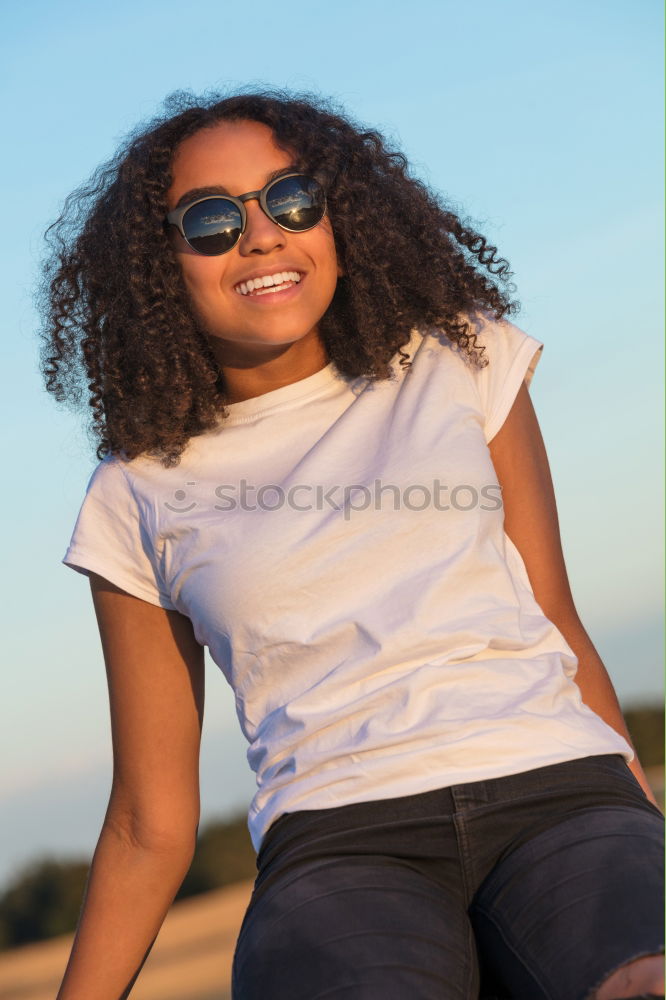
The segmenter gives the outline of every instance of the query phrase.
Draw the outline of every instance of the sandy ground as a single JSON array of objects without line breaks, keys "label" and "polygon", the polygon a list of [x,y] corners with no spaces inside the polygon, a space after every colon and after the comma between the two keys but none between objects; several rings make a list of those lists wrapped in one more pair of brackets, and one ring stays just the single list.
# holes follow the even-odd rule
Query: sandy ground
[{"label": "sandy ground", "polygon": [[[131,993],[131,1000],[230,1000],[230,977],[233,954],[241,922],[249,901],[253,884],[251,880],[176,903],[171,907],[150,955]],[[0,1000],[54,1000],[69,957],[73,935],[65,935],[50,941],[26,946],[0,954]],[[664,805],[664,768],[651,768],[645,771],[663,811]]]},{"label": "sandy ground", "polygon": [[[230,1000],[230,976],[233,953],[240,925],[251,894],[252,880],[181,901],[173,905],[166,918],[151,952],[131,993],[131,1000]],[[44,943],[29,945],[0,954],[0,1000],[54,1000],[69,957],[73,935],[65,935]]]}]

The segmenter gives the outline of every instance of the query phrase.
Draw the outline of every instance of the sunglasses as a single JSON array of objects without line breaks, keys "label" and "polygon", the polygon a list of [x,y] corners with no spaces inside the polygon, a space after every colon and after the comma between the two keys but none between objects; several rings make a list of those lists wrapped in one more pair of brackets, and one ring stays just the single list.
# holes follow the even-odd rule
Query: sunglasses
[{"label": "sunglasses", "polygon": [[197,253],[214,256],[227,253],[237,244],[246,228],[247,214],[244,203],[249,200],[258,200],[263,211],[276,225],[289,232],[304,232],[315,227],[322,219],[326,211],[326,199],[324,189],[318,180],[306,174],[294,173],[281,176],[265,185],[260,191],[254,191],[235,197],[228,195],[208,196],[176,209],[166,216],[167,222],[176,227],[189,246]]}]

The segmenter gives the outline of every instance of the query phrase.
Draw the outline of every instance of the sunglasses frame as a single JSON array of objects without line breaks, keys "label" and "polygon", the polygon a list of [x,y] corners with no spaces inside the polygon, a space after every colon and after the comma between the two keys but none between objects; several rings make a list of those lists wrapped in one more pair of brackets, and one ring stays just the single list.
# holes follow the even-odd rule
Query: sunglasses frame
[{"label": "sunglasses frame", "polygon": [[[288,232],[306,232],[316,227],[322,221],[327,210],[326,192],[322,181],[315,175],[299,171],[295,171],[290,173],[281,175],[268,182],[262,189],[235,196],[224,194],[208,195],[195,200],[168,213],[165,222],[177,228],[180,234],[190,248],[196,253],[207,256],[220,256],[231,251],[240,241],[246,229],[247,223],[247,212],[243,203],[250,200],[258,200],[265,215],[276,225]],[[227,250],[212,254],[197,249],[189,241],[183,229],[183,219],[187,212],[202,202],[224,200],[233,203],[237,208],[241,217],[241,228],[237,239],[233,245]],[[312,226],[296,229],[291,229],[276,220],[268,210],[267,197],[273,186],[292,177],[304,177],[317,183],[321,189],[323,202],[323,210],[321,218]]]}]

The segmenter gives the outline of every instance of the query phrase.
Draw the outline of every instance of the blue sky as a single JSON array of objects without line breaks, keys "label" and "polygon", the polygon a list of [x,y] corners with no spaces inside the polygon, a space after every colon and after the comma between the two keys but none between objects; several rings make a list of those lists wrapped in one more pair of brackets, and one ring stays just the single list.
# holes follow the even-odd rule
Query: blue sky
[{"label": "blue sky", "polygon": [[[43,232],[67,194],[110,154],[127,130],[156,113],[165,95],[180,88],[200,92],[255,83],[315,92],[335,98],[358,120],[381,130],[404,150],[418,176],[447,195],[488,234],[512,263],[523,311],[514,321],[546,344],[531,389],[552,466],[565,554],[577,608],[626,705],[662,697],[662,276],[663,270],[662,7],[658,0],[558,2],[413,0],[409,5],[360,0],[297,7],[257,0],[248,7],[198,0],[182,5],[169,0],[117,0],[113,8],[65,0],[55,4],[26,0],[5,10],[0,52],[7,109],[4,113],[2,274],[4,287],[3,392],[7,480],[2,493],[5,546],[0,805],[4,815],[0,845],[0,885],[14,867],[43,851],[92,853],[108,797],[111,766],[106,682],[87,581],[60,564],[94,463],[81,418],[47,397],[38,375],[34,293]],[[254,789],[229,689],[210,662],[202,758],[203,819],[246,805]]]}]

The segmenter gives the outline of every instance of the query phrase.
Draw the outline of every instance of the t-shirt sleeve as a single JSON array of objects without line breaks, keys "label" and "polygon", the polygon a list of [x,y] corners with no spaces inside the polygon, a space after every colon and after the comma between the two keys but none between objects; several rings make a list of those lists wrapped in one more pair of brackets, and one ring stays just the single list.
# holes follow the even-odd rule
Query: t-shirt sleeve
[{"label": "t-shirt sleeve", "polygon": [[96,468],[91,476],[69,545],[62,562],[73,569],[87,576],[93,571],[125,591],[148,602],[170,610],[176,610],[158,571],[158,564],[140,507],[118,458],[107,456]]},{"label": "t-shirt sleeve", "polygon": [[543,351],[544,344],[506,320],[486,322],[479,327],[473,325],[472,329],[477,333],[476,346],[484,345],[486,349],[483,355],[490,363],[475,373],[483,411],[485,417],[484,428],[486,442],[490,442],[502,426],[513,404],[523,381],[529,386]]}]

